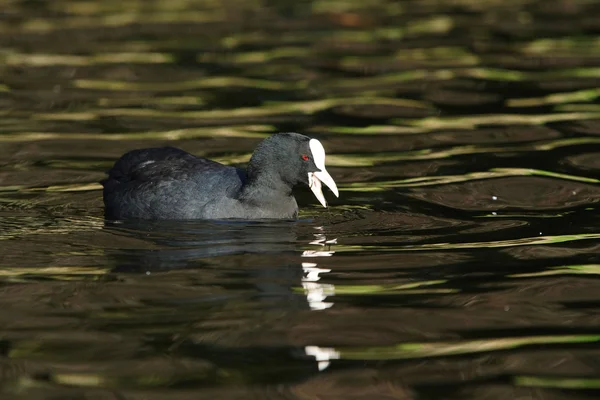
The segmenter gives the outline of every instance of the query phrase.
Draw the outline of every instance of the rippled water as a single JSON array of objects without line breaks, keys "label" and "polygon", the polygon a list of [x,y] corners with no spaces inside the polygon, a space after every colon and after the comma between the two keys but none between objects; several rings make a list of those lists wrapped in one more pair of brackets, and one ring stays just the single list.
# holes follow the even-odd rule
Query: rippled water
[{"label": "rippled water", "polygon": [[[517,399],[592,399],[600,388],[600,259],[600,223],[596,204],[600,199],[600,6],[594,1],[549,0],[457,1],[199,1],[51,1],[0,0],[0,308],[0,397],[8,399]],[[117,157],[130,149],[168,144],[233,165],[243,165],[260,139],[278,131],[298,131],[320,139],[329,153],[328,164],[341,192],[328,209],[320,208],[308,190],[300,188],[301,219],[295,223],[105,223],[99,181]]]}]

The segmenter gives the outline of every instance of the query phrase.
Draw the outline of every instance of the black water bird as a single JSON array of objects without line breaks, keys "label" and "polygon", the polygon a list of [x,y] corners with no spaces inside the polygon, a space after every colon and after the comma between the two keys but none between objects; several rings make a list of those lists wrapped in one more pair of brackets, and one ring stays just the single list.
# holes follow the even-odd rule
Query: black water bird
[{"label": "black water bird", "polygon": [[255,149],[246,170],[224,165],[206,158],[198,157],[179,149],[171,147],[139,149],[124,154],[107,173],[108,177],[102,181],[106,219],[180,220],[199,219],[295,219],[299,213],[297,203],[291,189],[298,184],[307,184],[321,204],[327,206],[321,187],[323,182],[336,196],[340,196],[336,184],[325,168],[325,150],[319,141],[297,133],[279,133],[264,139]]}]

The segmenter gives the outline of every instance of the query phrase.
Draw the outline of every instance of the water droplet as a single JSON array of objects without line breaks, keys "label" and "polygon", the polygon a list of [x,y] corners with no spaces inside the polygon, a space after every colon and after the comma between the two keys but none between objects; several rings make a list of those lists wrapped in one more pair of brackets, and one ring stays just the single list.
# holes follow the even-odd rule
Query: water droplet
[{"label": "water droplet", "polygon": [[497,200],[498,199],[497,196],[492,196],[492,200]]}]

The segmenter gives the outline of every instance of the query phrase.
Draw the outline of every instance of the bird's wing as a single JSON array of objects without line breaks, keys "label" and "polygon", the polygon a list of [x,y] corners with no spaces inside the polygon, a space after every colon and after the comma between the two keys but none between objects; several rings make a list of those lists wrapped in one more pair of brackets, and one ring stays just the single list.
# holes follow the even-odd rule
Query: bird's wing
[{"label": "bird's wing", "polygon": [[111,181],[121,183],[134,181],[139,182],[145,182],[159,179],[164,180],[185,178],[191,173],[197,174],[199,172],[222,169],[227,167],[220,163],[203,158],[195,156],[182,150],[170,147],[164,147],[162,148],[150,148],[130,151],[121,157],[108,172],[107,170],[108,178],[101,182],[104,184]]}]

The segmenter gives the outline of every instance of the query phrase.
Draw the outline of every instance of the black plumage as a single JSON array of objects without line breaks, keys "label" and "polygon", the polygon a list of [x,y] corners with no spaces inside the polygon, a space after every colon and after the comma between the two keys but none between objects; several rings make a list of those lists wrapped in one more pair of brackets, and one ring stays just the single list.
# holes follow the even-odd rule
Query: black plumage
[{"label": "black plumage", "polygon": [[[299,184],[309,184],[315,192],[315,185],[320,193],[320,180],[313,181],[316,175],[322,177],[326,175],[324,182],[337,194],[335,184],[324,168],[324,151],[317,140],[295,133],[282,133],[268,137],[259,144],[253,154],[246,170],[224,165],[186,152],[177,148],[169,147],[134,150],[123,155],[108,172],[108,177],[102,181],[106,218],[112,219],[296,219],[298,212],[298,207],[291,188]],[[318,151],[313,152],[318,146],[322,151],[322,161]]]}]

